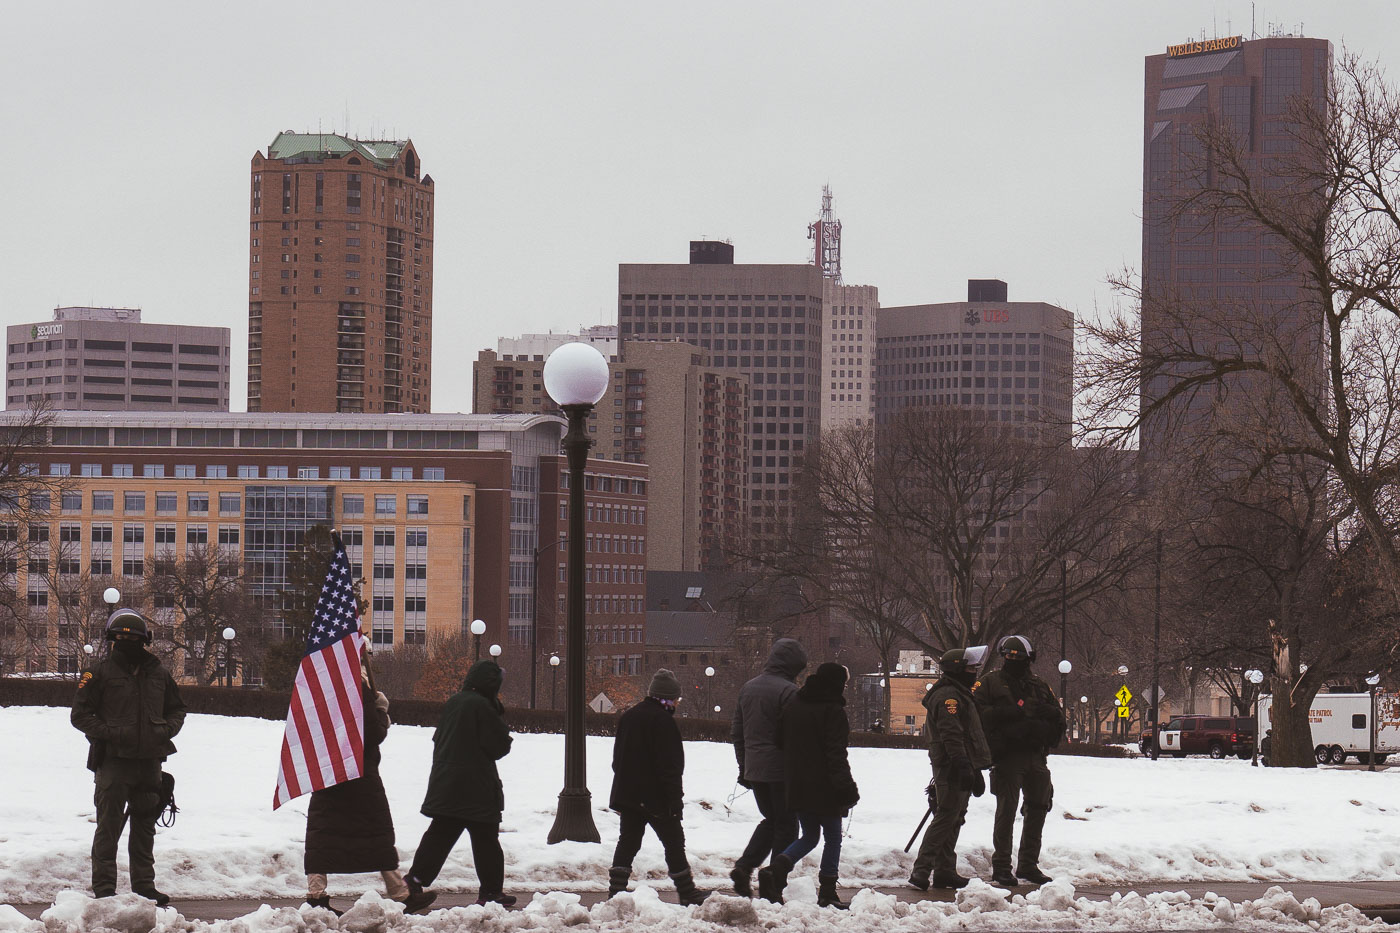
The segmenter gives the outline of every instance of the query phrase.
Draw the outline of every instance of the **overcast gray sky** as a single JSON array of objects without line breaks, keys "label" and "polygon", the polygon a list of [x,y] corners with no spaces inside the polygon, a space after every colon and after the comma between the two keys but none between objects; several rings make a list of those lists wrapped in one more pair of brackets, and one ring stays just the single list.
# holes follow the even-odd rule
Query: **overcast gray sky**
[{"label": "overcast gray sky", "polygon": [[[283,129],[412,139],[437,186],[433,410],[470,410],[469,361],[500,336],[614,320],[618,262],[686,262],[689,238],[732,238],[738,262],[804,262],[822,185],[830,182],[843,223],[846,282],[877,285],[884,305],[963,299],[968,277],[1003,277],[1014,300],[1050,300],[1085,315],[1108,299],[1105,274],[1140,261],[1143,57],[1193,36],[1251,34],[1248,2],[736,2],[364,3],[6,3],[0,57],[10,174],[0,234],[2,323],[42,320],[60,303],[141,306],[148,321],[230,325],[235,349],[234,409],[245,408],[248,159]],[[1400,62],[1400,19],[1389,2],[1306,3],[1257,3],[1255,29],[1281,23],[1394,66]]]}]

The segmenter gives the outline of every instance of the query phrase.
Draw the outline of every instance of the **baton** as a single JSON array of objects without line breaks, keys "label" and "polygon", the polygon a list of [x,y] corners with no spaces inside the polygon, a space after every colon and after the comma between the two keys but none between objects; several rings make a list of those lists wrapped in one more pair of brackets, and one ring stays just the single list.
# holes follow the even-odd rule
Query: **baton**
[{"label": "baton", "polygon": [[903,852],[908,853],[933,812],[933,808],[931,804],[927,809],[917,828],[904,848]]}]

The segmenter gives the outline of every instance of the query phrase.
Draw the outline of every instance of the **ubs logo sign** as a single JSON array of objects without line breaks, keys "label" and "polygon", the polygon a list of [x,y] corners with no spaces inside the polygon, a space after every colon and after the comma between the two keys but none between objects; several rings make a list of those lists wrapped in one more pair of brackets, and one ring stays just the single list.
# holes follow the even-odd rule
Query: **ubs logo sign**
[{"label": "ubs logo sign", "polygon": [[1004,324],[1009,323],[1010,317],[1008,309],[982,309],[979,313],[979,309],[969,308],[966,313],[964,319],[965,323],[970,326],[975,326],[980,323],[995,324]]}]

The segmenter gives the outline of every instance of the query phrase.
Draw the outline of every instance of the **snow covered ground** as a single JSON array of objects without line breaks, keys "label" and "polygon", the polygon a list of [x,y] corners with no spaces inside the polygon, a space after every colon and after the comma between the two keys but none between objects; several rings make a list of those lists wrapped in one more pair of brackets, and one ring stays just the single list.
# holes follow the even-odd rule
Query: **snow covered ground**
[{"label": "snow covered ground", "polygon": [[[1205,880],[1400,880],[1400,772],[1272,770],[1236,761],[1054,758],[1055,802],[1047,824],[1042,868],[1073,885]],[[174,828],[158,830],[157,883],[176,897],[295,896],[305,892],[301,865],[306,797],[272,813],[271,803],[282,725],[257,719],[190,716],[167,769],[176,776],[180,815]],[[84,769],[86,742],[69,724],[67,709],[0,708],[6,752],[0,766],[0,901],[50,904],[62,892],[87,890],[93,816],[91,774]],[[605,808],[610,779],[610,739],[589,738],[589,781],[603,845],[544,843],[562,780],[562,738],[521,734],[501,767],[507,803],[503,829],[508,891],[603,889],[618,822]],[[850,821],[840,871],[844,885],[902,884],[913,858],[901,851],[923,811],[928,757],[917,750],[856,749],[851,759],[863,796]],[[685,824],[692,864],[701,880],[719,888],[758,817],[751,797],[735,786],[733,750],[723,744],[691,743],[687,747]],[[394,812],[400,852],[407,863],[428,820],[418,814],[431,758],[431,729],[395,726],[385,744],[382,771]],[[959,926],[969,913],[1004,916],[989,899],[1002,896],[977,888],[964,900],[981,906],[897,905],[872,891],[861,897],[869,927]],[[991,796],[974,801],[960,845],[963,872],[989,877]],[[1074,900],[1068,885],[1047,890],[1022,907],[1057,914],[1040,918],[1054,927],[1089,926],[1103,906]],[[1161,897],[1112,907],[1153,916],[1149,925],[1208,928],[1216,905],[1161,903]],[[489,922],[501,929],[542,929],[576,911],[564,898],[546,899],[531,920],[519,912]],[[475,890],[468,845],[462,843],[436,885],[441,888]],[[649,837],[637,862],[637,877],[665,883],[660,847]],[[376,876],[331,877],[332,895],[356,895],[379,884]],[[63,898],[64,919],[55,929],[82,929],[81,906]],[[675,912],[642,894],[635,901],[638,918]],[[281,929],[282,920],[248,918],[249,933]],[[811,885],[815,855],[798,866],[799,890]],[[991,928],[1029,929],[1029,916]],[[610,909],[604,904],[588,915],[596,925]],[[426,920],[392,922],[427,931]],[[0,910],[0,932],[17,924]]]}]

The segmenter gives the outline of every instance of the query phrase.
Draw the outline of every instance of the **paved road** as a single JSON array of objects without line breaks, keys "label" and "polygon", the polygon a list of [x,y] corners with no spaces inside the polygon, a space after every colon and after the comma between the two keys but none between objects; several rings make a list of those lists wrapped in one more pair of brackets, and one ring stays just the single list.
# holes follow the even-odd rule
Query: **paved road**
[{"label": "paved road", "polygon": [[[1391,923],[1400,923],[1400,882],[1214,882],[1147,884],[1080,888],[1077,896],[1108,900],[1114,893],[1134,891],[1143,894],[1161,891],[1185,891],[1195,899],[1212,892],[1236,902],[1257,898],[1274,885],[1282,886],[1301,900],[1314,896],[1323,907],[1352,904],[1370,916]],[[236,918],[249,914],[265,903],[276,907],[301,905],[303,898],[275,899],[220,899],[178,900],[172,903],[185,918],[209,921]],[[906,901],[933,900],[952,901],[952,892],[935,890],[925,893],[905,886],[877,889]],[[441,891],[433,909],[469,905],[475,903],[475,891],[459,892]],[[48,904],[16,904],[17,908],[27,916],[37,918]],[[582,904],[590,906],[606,897],[602,891],[581,892]],[[334,900],[336,907],[346,909],[353,903],[349,898]],[[674,892],[662,889],[661,899],[675,902]],[[530,900],[529,892],[515,891],[522,905]],[[843,899],[849,899],[858,889],[842,890]],[[1015,889],[1016,893],[1026,893],[1033,889],[1025,886]]]}]

